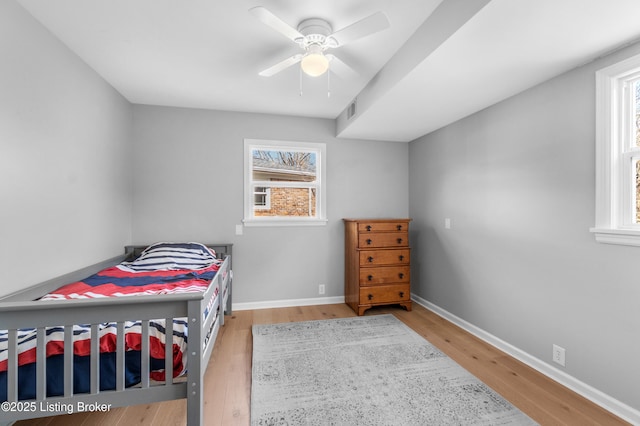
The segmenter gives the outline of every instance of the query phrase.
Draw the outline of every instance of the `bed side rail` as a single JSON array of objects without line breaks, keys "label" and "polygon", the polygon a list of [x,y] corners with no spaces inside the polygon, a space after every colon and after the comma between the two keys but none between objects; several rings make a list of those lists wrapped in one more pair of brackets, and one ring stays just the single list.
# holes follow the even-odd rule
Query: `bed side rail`
[{"label": "bed side rail", "polygon": [[[230,290],[231,264],[231,256],[226,256],[224,262],[220,267],[204,295],[200,312],[205,312],[208,306],[212,306],[212,300],[216,297],[215,312],[210,312],[208,316],[204,317],[201,328],[203,335],[201,340],[203,348],[202,358],[208,360],[212,349],[214,345],[218,327],[224,325],[224,309],[225,294],[229,294]],[[218,291],[217,298],[214,293],[216,287]]]},{"label": "bed side rail", "polygon": [[[156,386],[151,385],[149,379],[149,320],[165,319],[167,337],[173,335],[173,318],[187,317],[190,303],[201,304],[203,293],[178,294],[97,299],[0,303],[0,328],[8,330],[7,396],[9,403],[18,403],[18,352],[17,337],[18,329],[33,328],[37,329],[36,346],[36,399],[27,401],[34,410],[18,410],[7,413],[10,421],[80,411],[84,404],[100,404],[111,407],[130,405],[132,401],[142,403],[186,397],[187,393],[186,383],[173,383],[173,345],[165,345],[165,359],[171,361],[165,364],[165,373],[168,380]],[[59,397],[46,397],[46,328],[51,326],[64,328],[64,395]],[[90,348],[90,392],[81,394],[73,392],[73,326],[79,324],[91,325]],[[117,324],[116,351],[116,391],[100,391],[100,352],[98,328],[100,323],[112,322]],[[141,321],[141,384],[134,388],[125,388],[125,321]]]},{"label": "bed side rail", "polygon": [[203,425],[204,393],[204,372],[208,364],[219,332],[224,322],[224,293],[228,294],[231,274],[231,256],[227,255],[208,287],[203,294],[203,299],[190,301],[188,310],[189,338],[188,342],[187,407],[187,425]]}]

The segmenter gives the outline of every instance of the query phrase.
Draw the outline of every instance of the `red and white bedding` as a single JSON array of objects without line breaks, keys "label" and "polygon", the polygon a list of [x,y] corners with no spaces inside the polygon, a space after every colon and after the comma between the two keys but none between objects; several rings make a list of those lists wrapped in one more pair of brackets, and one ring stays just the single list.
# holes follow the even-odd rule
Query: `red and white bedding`
[{"label": "red and white bedding", "polygon": [[[174,356],[173,371],[173,378],[186,373],[186,358],[185,354],[187,343],[187,325],[185,320],[175,319],[173,327],[173,352]],[[18,367],[36,362],[36,329],[27,329],[18,331],[17,335],[18,345]],[[149,321],[150,357],[159,360],[164,360],[165,354],[165,321],[161,320]],[[91,350],[90,346],[91,330],[89,326],[81,325],[73,325],[73,340],[74,356],[90,356]],[[100,353],[116,353],[117,327],[116,323],[105,323],[99,325],[100,347]],[[46,331],[47,341],[46,347],[47,357],[64,354],[64,327],[47,327]],[[125,332],[125,351],[141,351],[141,321],[127,321],[124,326]],[[165,380],[164,369],[150,372],[150,379],[161,381]],[[0,372],[7,372],[7,354],[5,350],[0,356]],[[0,332],[1,340],[3,332]]]},{"label": "red and white bedding", "polygon": [[[81,281],[68,284],[42,297],[43,304],[50,300],[108,297],[123,297],[139,295],[170,294],[205,291],[223,261],[216,259],[214,251],[199,243],[157,243],[144,250],[136,260],[105,269]],[[187,346],[187,322],[183,319],[174,319],[173,329],[174,377],[185,373],[187,357],[183,355]],[[36,361],[36,330],[32,329],[18,330],[18,366],[28,365]],[[149,321],[150,355],[152,359],[165,360],[165,320]],[[74,326],[73,348],[75,356],[90,356],[90,326],[80,324]],[[99,325],[100,349],[101,354],[115,353],[116,348],[116,323],[105,323]],[[46,348],[48,357],[64,353],[64,341],[63,328],[54,326],[46,329],[47,339]],[[127,321],[125,325],[125,351],[141,351],[141,325],[139,321]],[[0,374],[6,374],[8,352],[7,348],[8,336],[6,330],[0,330]],[[151,378],[155,380],[164,380],[164,368],[151,372]],[[217,299],[209,306],[208,311],[214,311],[218,303]]]}]

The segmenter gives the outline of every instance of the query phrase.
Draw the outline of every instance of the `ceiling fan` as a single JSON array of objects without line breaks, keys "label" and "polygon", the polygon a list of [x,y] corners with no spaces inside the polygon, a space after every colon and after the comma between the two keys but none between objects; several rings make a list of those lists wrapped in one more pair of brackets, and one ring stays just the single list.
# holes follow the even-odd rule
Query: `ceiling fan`
[{"label": "ceiling fan", "polygon": [[253,8],[248,11],[265,24],[271,27],[299,45],[303,52],[294,55],[260,72],[260,76],[271,76],[295,64],[300,63],[302,71],[308,75],[314,77],[322,75],[329,69],[342,77],[348,78],[358,74],[354,70],[334,55],[324,53],[329,49],[340,47],[348,43],[388,28],[390,24],[384,12],[377,12],[342,29],[334,32],[331,25],[325,19],[311,18],[301,21],[296,29],[290,26],[264,7],[259,6]]}]

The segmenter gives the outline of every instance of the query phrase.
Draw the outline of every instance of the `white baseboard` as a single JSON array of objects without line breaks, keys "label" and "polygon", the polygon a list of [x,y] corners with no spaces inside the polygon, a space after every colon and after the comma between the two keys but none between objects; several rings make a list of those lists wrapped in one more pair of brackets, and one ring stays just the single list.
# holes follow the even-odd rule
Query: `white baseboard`
[{"label": "white baseboard", "polygon": [[412,294],[412,300],[458,326],[477,337],[515,358],[555,381],[563,385],[607,410],[632,424],[640,425],[640,411],[633,408],[587,384],[541,360],[500,339],[428,301]]},{"label": "white baseboard", "polygon": [[306,306],[330,304],[334,304],[345,303],[345,299],[344,296],[338,296],[336,297],[306,298],[307,299],[293,299],[269,301],[257,302],[235,303],[232,304],[232,310],[252,310],[257,309],[280,308],[285,307]]}]

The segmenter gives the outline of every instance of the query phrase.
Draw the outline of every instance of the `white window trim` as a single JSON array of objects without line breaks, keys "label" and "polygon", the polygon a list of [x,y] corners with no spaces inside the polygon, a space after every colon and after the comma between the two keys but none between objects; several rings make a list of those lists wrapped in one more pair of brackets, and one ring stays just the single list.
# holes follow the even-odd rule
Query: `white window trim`
[{"label": "white window trim", "polygon": [[[326,144],[322,143],[318,143],[272,140],[244,139],[244,215],[243,224],[250,227],[255,226],[322,226],[326,225],[328,221],[326,217]],[[291,150],[300,149],[316,151],[320,154],[317,163],[317,174],[316,178],[318,182],[319,190],[317,194],[318,200],[317,210],[318,216],[313,218],[305,217],[253,217],[252,200],[253,194],[251,174],[251,164],[252,159],[251,150],[255,148],[273,150]]]},{"label": "white window trim", "polygon": [[631,175],[625,161],[625,137],[628,132],[626,115],[630,115],[623,95],[624,83],[640,73],[640,54],[595,72],[596,74],[596,224],[591,230],[597,242],[623,245],[640,246],[640,225],[630,221],[630,196],[627,190],[629,186],[627,182]]}]

